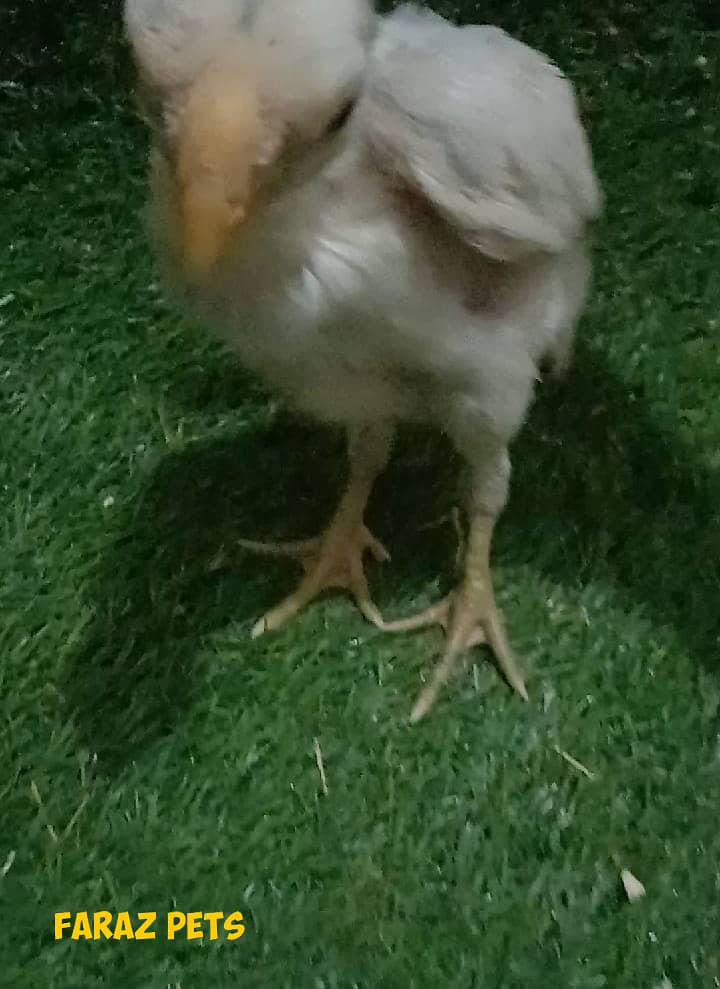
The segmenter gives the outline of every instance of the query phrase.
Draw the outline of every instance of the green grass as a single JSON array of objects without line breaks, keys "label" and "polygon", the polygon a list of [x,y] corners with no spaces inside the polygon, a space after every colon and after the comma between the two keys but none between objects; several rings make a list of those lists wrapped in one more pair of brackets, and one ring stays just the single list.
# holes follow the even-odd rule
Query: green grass
[{"label": "green grass", "polygon": [[[252,559],[233,548],[236,537],[312,533],[332,506],[343,471],[341,438],[296,419],[160,301],[141,225],[145,136],[134,115],[116,5],[77,0],[61,5],[18,1],[5,8],[0,101],[0,694],[0,973],[0,985],[37,988],[136,987],[315,989],[454,987],[654,989],[666,977],[675,989],[720,986],[720,681],[720,362],[719,19],[713,3],[579,5],[465,4],[462,16],[497,20],[558,59],[578,84],[608,202],[598,237],[596,290],[582,329],[576,369],[565,386],[544,390],[515,454],[514,491],[495,546],[498,586],[515,643],[531,669],[531,706],[520,705],[482,659],[448,688],[432,717],[414,729],[405,722],[409,707],[442,642],[434,633],[399,640],[374,634],[344,599],[328,599],[284,633],[252,644],[250,621],[293,584],[291,567]],[[453,536],[451,527],[421,528],[446,514],[457,497],[455,466],[438,440],[409,434],[373,502],[370,520],[394,553],[394,563],[372,576],[379,604],[390,615],[425,601],[452,579]],[[54,910],[158,910],[243,910],[249,930],[240,942],[55,943],[51,929]],[[617,878],[625,865],[645,882],[647,897],[626,903]],[[324,796],[312,751],[318,738],[330,787]],[[557,746],[595,771],[590,781],[561,759]]]}]

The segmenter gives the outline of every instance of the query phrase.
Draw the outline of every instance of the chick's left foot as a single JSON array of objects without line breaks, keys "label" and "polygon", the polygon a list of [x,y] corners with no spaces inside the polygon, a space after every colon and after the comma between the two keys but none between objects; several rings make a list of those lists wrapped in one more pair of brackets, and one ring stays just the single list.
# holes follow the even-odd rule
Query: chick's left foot
[{"label": "chick's left foot", "polygon": [[528,699],[523,675],[505,633],[502,621],[492,596],[464,583],[444,599],[420,613],[409,618],[383,624],[383,630],[390,632],[408,632],[433,625],[441,625],[446,635],[446,647],[443,657],[436,667],[428,684],[420,694],[413,707],[410,719],[414,723],[422,719],[434,705],[443,687],[450,678],[460,658],[475,646],[486,644],[490,646],[498,666],[510,685],[524,700]]},{"label": "chick's left foot", "polygon": [[370,554],[377,562],[387,562],[390,557],[382,543],[361,523],[348,524],[343,521],[334,523],[318,537],[295,542],[270,543],[241,540],[240,546],[253,552],[276,557],[287,557],[297,560],[306,573],[296,590],[258,620],[252,631],[252,637],[256,638],[283,627],[317,597],[329,590],[339,590],[349,592],[365,618],[378,627],[383,627],[382,615],[371,598],[365,572],[365,555]]},{"label": "chick's left foot", "polygon": [[527,702],[528,696],[522,671],[506,635],[504,624],[495,601],[489,562],[490,545],[493,527],[493,518],[478,515],[472,522],[469,542],[465,556],[465,576],[457,589],[441,601],[420,613],[409,618],[383,624],[383,630],[390,632],[407,632],[433,625],[441,625],[446,635],[446,647],[442,659],[435,669],[429,683],[417,699],[411,714],[411,721],[416,722],[425,716],[434,704],[442,688],[448,681],[462,656],[476,645],[488,644],[497,664],[510,686]]}]

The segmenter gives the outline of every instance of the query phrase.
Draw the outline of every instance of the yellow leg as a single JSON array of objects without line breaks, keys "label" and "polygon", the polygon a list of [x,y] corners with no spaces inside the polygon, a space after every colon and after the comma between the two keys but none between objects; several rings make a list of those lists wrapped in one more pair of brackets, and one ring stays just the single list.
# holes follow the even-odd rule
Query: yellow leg
[{"label": "yellow leg", "polygon": [[389,456],[392,440],[392,430],[383,424],[359,430],[351,436],[349,447],[350,471],[349,482],[330,524],[320,536],[308,540],[275,544],[241,540],[240,545],[248,550],[267,555],[292,557],[302,564],[305,574],[296,590],[257,622],[252,633],[254,638],[284,626],[318,596],[328,590],[344,590],[351,593],[364,618],[382,628],[383,620],[370,595],[364,568],[364,557],[367,552],[379,562],[388,561],[389,555],[383,546],[364,525],[365,508],[376,477],[383,469]]},{"label": "yellow leg", "polygon": [[528,697],[520,668],[508,641],[495,601],[489,563],[494,518],[477,513],[471,521],[468,543],[465,558],[465,574],[460,586],[445,599],[419,614],[407,619],[384,624],[382,629],[392,632],[405,632],[436,624],[443,626],[447,636],[445,653],[430,682],[417,699],[411,714],[411,721],[416,722],[427,714],[450,677],[460,656],[475,645],[487,643],[493,651],[498,665],[510,685],[527,701]]}]

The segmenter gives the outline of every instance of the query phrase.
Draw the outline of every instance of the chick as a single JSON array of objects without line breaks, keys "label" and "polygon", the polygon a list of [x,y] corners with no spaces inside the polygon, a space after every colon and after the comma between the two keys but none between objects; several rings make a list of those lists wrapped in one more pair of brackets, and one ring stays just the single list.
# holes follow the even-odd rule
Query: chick
[{"label": "chick", "polygon": [[[493,26],[455,27],[435,14],[405,5],[383,19],[361,0],[126,0],[126,22],[153,129],[151,185],[156,243],[182,303],[224,339],[243,363],[320,420],[348,429],[349,481],[334,516],[318,538],[291,544],[244,544],[253,550],[296,557],[306,572],[296,591],[256,623],[254,635],[279,629],[328,587],[349,590],[366,618],[385,631],[403,631],[439,623],[447,633],[445,655],[412,710],[413,721],[425,715],[464,651],[487,642],[509,682],[524,699],[528,694],[494,599],[489,559],[494,526],[507,500],[510,475],[509,446],[524,422],[542,361],[566,365],[591,276],[586,229],[601,209],[601,196],[571,85],[548,59]],[[455,592],[419,616],[387,623],[371,599],[365,573],[365,555],[387,560],[386,550],[364,525],[364,510],[374,482],[388,461],[397,422],[429,423],[445,432],[468,462],[472,477],[464,576]]]}]

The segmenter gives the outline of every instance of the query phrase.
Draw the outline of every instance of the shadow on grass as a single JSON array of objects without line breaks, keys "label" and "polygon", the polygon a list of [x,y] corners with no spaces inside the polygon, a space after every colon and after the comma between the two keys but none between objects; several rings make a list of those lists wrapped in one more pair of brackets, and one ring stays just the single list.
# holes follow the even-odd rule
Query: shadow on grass
[{"label": "shadow on grass", "polygon": [[[516,562],[519,548],[524,563],[540,559],[547,576],[568,586],[585,584],[591,577],[611,580],[631,609],[641,610],[656,628],[671,627],[699,664],[716,673],[720,640],[720,476],[697,462],[673,430],[674,422],[658,422],[649,414],[643,394],[614,375],[602,356],[584,344],[566,385],[539,401],[527,430],[516,445],[513,495],[501,537],[509,542],[504,558]],[[514,537],[519,530],[529,536],[525,542]]]},{"label": "shadow on grass", "polygon": [[[67,696],[87,745],[110,762],[128,760],[138,748],[175,727],[191,698],[198,673],[197,654],[199,642],[215,630],[250,618],[288,589],[293,574],[279,564],[245,569],[249,558],[231,547],[239,535],[271,530],[272,523],[307,526],[332,500],[335,481],[330,453],[339,440],[295,424],[279,422],[270,429],[169,453],[157,466],[138,501],[118,524],[118,534],[100,563],[90,604],[95,617],[70,667]],[[327,494],[325,505],[311,484],[314,477]],[[310,454],[314,446],[328,451],[314,459]]]},{"label": "shadow on grass", "polygon": [[[171,453],[162,461],[103,565],[94,600],[95,622],[72,665],[69,697],[90,746],[112,761],[129,759],[135,749],[174,727],[193,693],[199,643],[214,631],[253,619],[291,587],[296,572],[284,561],[258,560],[233,548],[238,536],[286,538],[315,532],[333,508],[345,463],[341,436],[284,418],[261,430]],[[633,608],[640,608],[656,626],[673,626],[690,651],[709,669],[717,669],[720,532],[717,522],[719,479],[690,461],[682,445],[649,417],[640,394],[631,394],[592,350],[584,349],[566,386],[543,389],[530,423],[515,448],[516,469],[511,502],[500,526],[496,554],[505,564],[535,564],[545,576],[567,586],[581,585],[591,578],[614,581]],[[456,498],[456,459],[441,440],[414,434],[405,438],[389,471],[378,484],[368,517],[393,550],[393,564],[379,584],[379,605],[393,611],[392,598],[412,593],[442,572],[450,579],[447,532],[421,528],[450,509]],[[262,657],[242,627],[237,638],[248,645],[240,662],[255,663]],[[216,403],[217,395],[205,394],[201,400]]]}]

